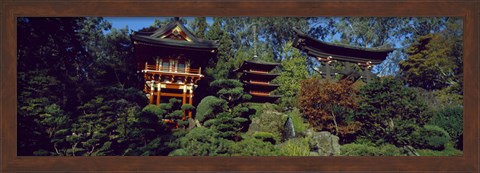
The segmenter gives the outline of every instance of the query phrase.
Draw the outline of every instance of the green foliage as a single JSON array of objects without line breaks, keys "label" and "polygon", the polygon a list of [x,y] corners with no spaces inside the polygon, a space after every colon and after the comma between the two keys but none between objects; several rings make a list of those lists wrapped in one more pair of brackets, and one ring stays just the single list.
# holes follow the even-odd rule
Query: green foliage
[{"label": "green foliage", "polygon": [[279,137],[274,135],[274,134],[267,132],[255,132],[252,136],[257,139],[259,139],[265,142],[269,142],[273,144],[276,144],[277,141],[274,139],[278,139]]},{"label": "green foliage", "polygon": [[425,124],[429,119],[429,115],[424,113],[426,106],[425,102],[418,97],[418,93],[413,90],[402,85],[401,81],[393,78],[385,78],[381,79],[378,79],[363,87],[360,92],[360,106],[355,118],[358,121],[362,123],[361,135],[366,137],[377,143],[387,142],[398,146],[402,146],[411,144],[412,133],[416,131],[421,126]]},{"label": "green foliage", "polygon": [[219,44],[217,57],[211,58],[208,63],[206,71],[206,75],[214,78],[208,81],[219,79],[225,79],[231,77],[235,75],[231,68],[233,64],[229,61],[233,58],[234,54],[232,49],[233,41],[228,33],[222,27],[222,19],[218,18],[214,18],[213,22],[205,36],[205,39],[210,40],[218,40]]},{"label": "green foliage", "polygon": [[307,64],[306,57],[302,56],[300,51],[298,49],[294,49],[291,42],[288,42],[285,46],[283,51],[281,55],[282,60],[281,63],[281,71],[279,76],[271,82],[280,84],[280,87],[276,91],[277,94],[282,96],[280,99],[280,106],[287,108],[292,108],[296,106],[296,98],[298,93],[300,89],[300,84],[301,80],[306,79],[308,75],[308,68]]},{"label": "green foliage", "polygon": [[207,30],[208,24],[206,20],[206,17],[195,17],[193,21],[189,26],[190,26],[191,30],[197,38],[204,38]]},{"label": "green foliage", "polygon": [[214,96],[208,96],[203,99],[199,103],[195,118],[201,122],[202,123],[206,121],[207,120],[214,118],[217,114],[226,110],[227,109],[227,105],[226,101],[218,98]]},{"label": "green foliage", "polygon": [[457,106],[450,106],[443,108],[440,109],[434,112],[434,114],[430,121],[427,123],[429,124],[437,126],[442,128],[446,131],[447,131],[449,135],[452,139],[455,144],[455,148],[460,149],[464,148],[463,147],[461,141],[463,141],[463,106]]},{"label": "green foliage", "polygon": [[276,156],[280,154],[279,150],[271,143],[269,142],[265,142],[262,140],[246,136],[241,141],[233,143],[229,149],[228,153],[232,156]]},{"label": "green foliage", "polygon": [[142,111],[151,113],[158,116],[160,118],[164,118],[160,115],[163,115],[165,112],[166,111],[160,108],[159,107],[159,106],[151,104],[149,105],[148,105],[145,107],[144,107]]},{"label": "green foliage", "polygon": [[287,112],[287,114],[292,120],[295,132],[298,133],[305,131],[308,127],[308,123],[305,123],[305,121],[302,116],[299,110],[295,108],[291,111]]},{"label": "green foliage", "polygon": [[402,70],[402,75],[406,78],[406,82],[411,86],[421,87],[430,90],[435,90],[444,88],[451,85],[459,85],[460,80],[458,76],[464,73],[457,69],[462,69],[461,63],[455,61],[463,54],[454,48],[455,41],[460,41],[462,40],[455,39],[451,40],[440,34],[427,34],[429,35],[422,36],[417,39],[417,43],[410,46],[407,51],[409,56],[408,59],[399,63],[400,67]]},{"label": "green foliage", "polygon": [[414,135],[415,137],[413,145],[416,148],[424,149],[441,150],[445,149],[445,145],[450,141],[450,137],[448,133],[443,129],[437,126],[429,125],[425,125],[424,127],[419,129]]},{"label": "green foliage", "polygon": [[310,154],[310,145],[307,138],[293,138],[279,145],[279,149],[282,156],[309,156]]},{"label": "green foliage", "polygon": [[271,133],[274,137],[275,141],[281,141],[281,140],[283,129],[284,124],[287,118],[288,117],[281,113],[276,110],[274,105],[272,104],[263,104],[260,109],[257,110],[256,115],[252,118],[252,122],[248,131],[248,134],[253,134],[256,132],[266,132]]},{"label": "green foliage", "polygon": [[[137,116],[132,123],[127,137],[128,147],[123,154],[126,155],[166,155],[179,145],[174,142],[175,135],[170,130],[170,128],[176,125],[181,126],[188,126],[188,120],[181,120],[184,116],[184,110],[194,109],[194,107],[187,104],[182,106],[180,100],[173,98],[167,103],[162,103],[158,105],[147,105]],[[172,123],[166,124],[163,119],[168,119]]]},{"label": "green foliage", "polygon": [[210,85],[213,89],[217,91],[216,94],[220,99],[226,100],[229,107],[230,108],[231,108],[235,105],[239,104],[242,102],[250,100],[251,96],[250,95],[245,93],[243,88],[243,84],[239,81],[238,80],[226,79],[220,79],[212,82]]},{"label": "green foliage", "polygon": [[342,157],[343,156],[402,156],[402,152],[401,149],[400,149],[395,146],[391,144],[385,144],[378,146],[370,142],[360,141],[362,142],[356,142],[348,144],[342,145],[340,149]]},{"label": "green foliage", "polygon": [[[257,23],[257,50],[258,60],[282,62],[282,71],[276,82],[283,85],[277,91],[284,95],[279,106],[288,110],[294,107],[298,80],[308,77],[308,70],[317,65],[314,59],[303,59],[301,54],[291,47],[292,36],[291,27],[296,26],[323,40],[333,39],[333,35],[340,33],[340,42],[369,47],[395,43],[405,40],[402,46],[411,48],[410,57],[405,61],[406,65],[426,67],[418,71],[427,74],[440,72],[436,76],[421,81],[442,83],[441,88],[433,92],[442,105],[462,105],[463,91],[463,35],[461,18],[300,18],[216,17],[210,27],[203,16],[195,18],[190,27],[199,38],[218,41],[219,47],[217,54],[210,59],[205,70],[205,78],[200,81],[195,98],[214,95],[198,106],[196,117],[210,129],[190,134],[190,140],[183,139],[187,133],[184,129],[172,132],[162,119],[174,119],[178,125],[185,126],[189,122],[181,120],[184,111],[191,111],[196,108],[191,105],[183,105],[177,100],[158,105],[147,105],[147,100],[143,91],[143,77],[136,73],[136,63],[128,28],[117,29],[102,18],[90,17],[66,18],[25,18],[17,19],[18,49],[17,53],[18,121],[18,155],[96,156],[111,155],[190,155],[191,151],[197,155],[282,155],[270,143],[247,136],[240,136],[250,125],[250,116],[256,113],[244,103],[251,97],[243,93],[241,83],[229,80],[218,81],[208,88],[208,83],[217,79],[237,78],[238,74],[232,71],[245,60],[252,60],[254,56],[252,23]],[[461,146],[462,133],[460,111],[456,109],[451,111],[432,110],[434,117],[430,123],[445,129],[456,143]],[[394,127],[388,134],[398,134],[386,141],[412,141],[411,132],[418,132],[421,124],[429,118],[422,115],[417,121],[392,119]],[[265,108],[256,115],[267,128],[283,124],[285,117],[275,108]],[[398,61],[405,56],[405,52],[396,52],[395,56],[390,56],[378,70],[383,72],[386,66],[396,66]],[[301,141],[296,148],[289,140],[287,150],[295,155],[304,155],[307,149]],[[351,122],[352,111],[334,108],[334,112],[342,115],[341,121]],[[287,112],[292,118],[296,132],[304,128],[296,112]],[[142,31],[152,31],[176,19],[170,18],[166,20],[156,20],[152,26]],[[409,103],[405,108],[402,103],[389,105],[397,106],[401,112],[412,108]],[[272,134],[277,142],[276,134],[282,128],[273,128],[264,131]],[[447,146],[446,150],[437,152],[460,152]],[[185,142],[198,142],[203,149]],[[388,121],[373,121],[380,127]],[[269,135],[256,135],[261,138],[270,140]],[[382,104],[370,102],[376,109]],[[180,18],[180,22],[187,23],[186,18]],[[226,139],[239,140],[238,144]],[[380,116],[385,112],[373,112]],[[413,72],[412,68],[403,72]],[[432,144],[439,140],[431,139]],[[235,145],[232,153],[228,152]]]},{"label": "green foliage", "polygon": [[438,151],[439,150],[421,149],[417,150],[420,156],[462,156],[463,154],[464,153],[460,150],[455,149],[452,145],[453,144],[447,143],[446,147],[444,150]]},{"label": "green foliage", "polygon": [[212,82],[210,85],[216,92],[217,97],[206,97],[199,106],[199,110],[197,113],[197,117],[201,119],[198,121],[203,121],[205,127],[212,128],[220,131],[220,135],[222,138],[239,140],[240,136],[239,132],[244,132],[247,130],[250,123],[250,115],[253,115],[255,110],[249,108],[244,102],[250,99],[250,95],[244,93],[242,85],[238,80],[226,79],[220,79]]},{"label": "green foliage", "polygon": [[178,155],[201,156],[214,156],[225,155],[229,150],[229,148],[232,142],[228,140],[222,139],[219,132],[213,129],[201,127],[198,127],[191,130],[183,137],[179,138],[180,144],[180,148],[170,153],[169,155]]}]

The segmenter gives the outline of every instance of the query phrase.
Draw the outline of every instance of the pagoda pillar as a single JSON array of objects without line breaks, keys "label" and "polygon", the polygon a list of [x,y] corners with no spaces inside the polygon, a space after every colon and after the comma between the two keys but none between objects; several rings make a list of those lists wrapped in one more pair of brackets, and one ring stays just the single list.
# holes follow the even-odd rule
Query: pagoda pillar
[{"label": "pagoda pillar", "polygon": [[161,100],[160,101],[161,97],[161,83],[158,83],[157,86],[157,96],[156,105],[159,105]]},{"label": "pagoda pillar", "polygon": [[187,90],[187,86],[185,85],[181,86],[183,87],[183,94],[182,101],[182,105],[186,104],[186,101],[187,97],[186,99]]},{"label": "pagoda pillar", "polygon": [[[193,105],[193,87],[192,85],[189,89],[190,93],[189,91],[189,104],[192,105]],[[189,118],[192,118],[192,111],[189,111],[188,114]]]},{"label": "pagoda pillar", "polygon": [[153,98],[154,84],[154,80],[152,80],[150,86],[150,94],[149,103],[152,104],[153,102]]}]

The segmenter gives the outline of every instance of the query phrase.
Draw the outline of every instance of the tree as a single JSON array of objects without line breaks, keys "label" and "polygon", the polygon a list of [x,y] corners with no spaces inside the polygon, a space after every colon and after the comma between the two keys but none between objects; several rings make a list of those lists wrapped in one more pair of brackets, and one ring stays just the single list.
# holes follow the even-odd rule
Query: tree
[{"label": "tree", "polygon": [[460,56],[461,52],[455,52],[454,42],[439,34],[429,34],[418,38],[417,43],[409,47],[408,52],[407,50],[409,56],[407,60],[402,61],[399,65],[402,70],[402,76],[404,76],[408,85],[414,87],[420,87],[429,90],[439,90],[451,85],[459,85],[459,80],[456,73],[458,68],[462,68],[455,62],[456,56]]},{"label": "tree", "polygon": [[222,138],[220,132],[214,129],[202,127],[198,127],[191,130],[183,137],[179,138],[180,144],[180,148],[170,153],[169,155],[178,156],[217,156],[226,155],[228,151],[230,146],[233,142]]},{"label": "tree", "polygon": [[222,27],[222,20],[219,18],[214,18],[212,25],[206,34],[204,39],[211,40],[218,40],[218,46],[219,44],[218,50],[217,57],[210,59],[208,65],[206,72],[208,76],[210,76],[213,78],[208,82],[210,82],[216,79],[225,79],[229,77],[233,76],[234,72],[232,72],[232,64],[228,62],[233,58],[233,53],[232,49],[233,41],[230,36]]},{"label": "tree", "polygon": [[295,105],[297,99],[297,95],[300,89],[300,82],[308,77],[308,69],[306,60],[307,58],[301,55],[301,54],[297,49],[293,49],[290,41],[285,47],[282,54],[281,69],[280,75],[271,82],[280,84],[280,87],[275,92],[282,96],[280,99],[280,105],[288,109],[292,109]]},{"label": "tree", "polygon": [[85,53],[81,43],[75,33],[82,28],[78,22],[85,18],[19,18],[18,23],[17,32],[19,36],[17,60],[18,78],[18,130],[19,155],[26,155],[39,154],[43,155],[55,152],[54,148],[50,141],[58,131],[70,125],[70,119],[75,109],[76,105],[81,101],[78,97],[77,93],[82,93],[81,89],[76,86],[77,83],[87,83],[85,80],[85,74],[82,68],[78,68],[88,61],[81,58]]},{"label": "tree", "polygon": [[206,20],[206,17],[194,17],[194,18],[193,22],[189,23],[191,24],[189,25],[192,30],[197,38],[204,38],[208,27],[208,24]]},{"label": "tree", "polygon": [[233,156],[277,156],[281,154],[280,150],[273,145],[272,143],[263,141],[264,140],[254,138],[252,137],[245,136],[241,141],[233,143],[230,147],[228,153]]},{"label": "tree", "polygon": [[336,83],[333,83],[327,80],[323,81],[318,78],[311,78],[303,81],[302,80],[298,103],[304,116],[313,128],[319,131],[328,131],[343,138],[348,141],[352,134],[359,130],[359,122],[353,122],[352,117],[353,112],[357,107],[357,90],[351,86],[352,82],[348,80],[342,80]]},{"label": "tree", "polygon": [[391,77],[384,78],[380,78],[364,86],[360,91],[360,105],[354,119],[362,123],[361,135],[377,143],[385,143],[385,142],[400,146],[412,145],[413,142],[412,135],[415,131],[419,130],[429,119],[429,115],[425,113],[426,107],[425,101],[421,100],[416,90],[404,86],[401,80]]},{"label": "tree", "polygon": [[203,125],[206,127],[218,130],[222,138],[233,140],[239,140],[240,136],[240,132],[244,132],[248,130],[248,126],[250,123],[250,115],[254,115],[254,110],[249,108],[249,107],[243,103],[247,101],[252,97],[244,92],[242,85],[238,80],[225,79],[222,79],[211,82],[210,86],[215,90],[217,90],[216,95],[218,96],[209,96],[202,100],[198,106],[200,112],[196,113],[200,115],[200,120],[204,122]]}]

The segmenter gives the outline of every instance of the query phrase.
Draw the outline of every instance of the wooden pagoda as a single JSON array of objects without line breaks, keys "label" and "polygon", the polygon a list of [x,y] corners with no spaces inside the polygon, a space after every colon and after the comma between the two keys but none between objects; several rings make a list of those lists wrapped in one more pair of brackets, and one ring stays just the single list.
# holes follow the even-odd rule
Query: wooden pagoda
[{"label": "wooden pagoda", "polygon": [[269,72],[279,65],[278,63],[270,63],[255,61],[244,61],[240,68],[234,71],[242,73],[240,79],[243,84],[244,82],[244,87],[246,92],[253,96],[252,97],[251,102],[275,102],[281,95],[271,95],[272,91],[279,87],[279,85],[270,83],[272,80],[278,76],[278,74],[273,74]]},{"label": "wooden pagoda", "polygon": [[[202,72],[202,67],[205,67],[210,57],[216,56],[218,46],[216,41],[206,40],[196,38],[176,17],[174,21],[153,32],[133,32],[130,37],[134,44],[134,49],[137,61],[138,71],[144,74],[145,83],[144,90],[148,99],[150,104],[158,104],[166,102],[172,97],[181,99],[183,104],[193,104],[194,90],[197,86],[197,82],[203,77]],[[191,118],[191,111],[189,115]]]},{"label": "wooden pagoda", "polygon": [[[370,70],[373,66],[381,63],[385,60],[389,53],[395,50],[391,48],[366,48],[349,46],[324,42],[307,35],[294,27],[295,37],[293,43],[293,47],[297,48],[311,56],[315,57],[321,64],[321,67],[317,69],[322,75],[329,79],[334,75],[342,75],[342,79],[346,78],[350,78],[354,81],[361,78],[367,82],[371,80],[375,75]],[[340,62],[344,67],[344,69],[332,69],[332,62]],[[352,64],[357,64],[362,69],[361,71],[355,70]]]}]

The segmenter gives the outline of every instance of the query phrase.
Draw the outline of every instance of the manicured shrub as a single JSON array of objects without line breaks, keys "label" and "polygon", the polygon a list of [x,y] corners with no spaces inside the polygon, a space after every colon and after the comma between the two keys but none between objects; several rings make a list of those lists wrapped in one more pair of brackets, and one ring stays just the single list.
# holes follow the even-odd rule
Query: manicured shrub
[{"label": "manicured shrub", "polygon": [[276,139],[278,139],[278,136],[275,136],[274,134],[267,132],[255,132],[252,136],[257,139],[259,139],[265,142],[269,142],[273,144],[276,144]]},{"label": "manicured shrub", "polygon": [[286,156],[309,156],[310,154],[310,146],[307,138],[293,138],[283,143],[278,146],[280,150],[281,155]]},{"label": "manicured shrub", "polygon": [[227,105],[225,101],[214,96],[208,96],[204,98],[203,98],[199,104],[198,104],[196,113],[195,118],[201,122],[205,122],[205,121],[210,119],[215,118],[216,114],[217,114],[227,109]]},{"label": "manicured shrub", "polygon": [[272,144],[269,142],[265,142],[259,139],[257,139],[245,135],[241,141],[233,143],[230,147],[229,152],[230,155],[235,156],[278,156],[280,153],[278,149]]},{"label": "manicured shrub", "polygon": [[257,116],[256,114],[253,119],[252,117],[252,122],[249,127],[247,134],[251,134],[252,135],[256,132],[268,132],[274,135],[276,141],[281,141],[281,138],[284,124],[286,120],[287,116],[279,112],[278,113],[275,107],[270,104],[264,104],[261,109],[262,112],[256,112]]},{"label": "manicured shrub", "polygon": [[356,121],[362,122],[361,135],[371,140],[377,144],[381,144],[387,142],[399,146],[411,145],[413,133],[420,127],[424,125],[429,120],[429,116],[423,112],[427,109],[425,102],[419,96],[417,91],[404,86],[400,80],[391,77],[387,77],[382,79],[377,79],[365,86],[360,91],[360,106],[355,116]]},{"label": "manicured shrub", "polygon": [[233,142],[220,137],[220,133],[216,130],[202,127],[198,127],[191,130],[183,137],[179,138],[180,145],[179,149],[183,149],[184,151],[179,150],[179,151],[175,150],[168,155],[179,155],[200,156],[213,156],[226,155],[227,151],[228,151],[230,146]]},{"label": "manicured shrub", "polygon": [[464,153],[460,150],[458,150],[453,147],[453,143],[447,143],[447,144],[445,149],[440,151],[427,149],[421,149],[417,150],[420,156],[462,156],[463,154]]},{"label": "manicured shrub", "polygon": [[346,144],[341,146],[340,151],[341,151],[341,155],[346,156],[401,156],[402,154],[401,149],[400,149],[395,146],[391,144],[386,144],[378,146],[373,145],[373,143],[367,144],[369,143],[349,143],[351,144]]},{"label": "manicured shrub", "polygon": [[443,129],[437,126],[429,125],[425,125],[422,129],[421,127],[417,133],[416,131],[416,140],[415,140],[413,145],[415,148],[426,149],[441,150],[445,149],[445,145],[449,142],[450,138],[450,137],[447,132]]},{"label": "manicured shrub", "polygon": [[462,144],[463,138],[463,106],[459,105],[454,105],[456,106],[450,106],[437,110],[433,112],[433,116],[428,124],[434,125],[442,128],[446,131],[447,131],[455,145],[455,148],[459,149],[463,149],[463,142]]}]

